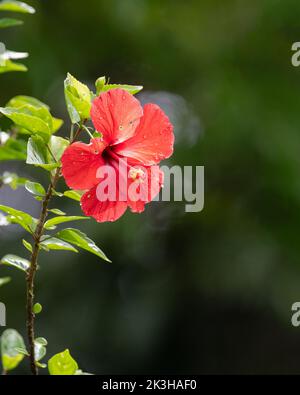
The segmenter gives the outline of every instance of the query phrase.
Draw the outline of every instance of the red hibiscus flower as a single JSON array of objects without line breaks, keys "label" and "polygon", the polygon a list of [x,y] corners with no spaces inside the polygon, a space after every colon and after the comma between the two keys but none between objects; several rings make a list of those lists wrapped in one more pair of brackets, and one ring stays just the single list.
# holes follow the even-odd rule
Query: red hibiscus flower
[{"label": "red hibiscus flower", "polygon": [[[160,161],[172,155],[174,140],[173,127],[165,113],[156,104],[146,104],[143,109],[138,100],[132,95],[121,89],[114,89],[102,94],[92,102],[91,117],[96,130],[102,134],[101,138],[91,139],[90,144],[75,142],[66,149],[62,158],[62,172],[68,186],[75,190],[88,190],[81,198],[82,211],[88,216],[92,216],[99,222],[114,221],[123,215],[128,207],[134,212],[142,212],[146,203],[150,202],[159,192],[163,182],[163,174],[158,165]],[[114,186],[108,194],[108,190],[112,185],[107,184],[109,173],[115,174],[109,181]]]}]

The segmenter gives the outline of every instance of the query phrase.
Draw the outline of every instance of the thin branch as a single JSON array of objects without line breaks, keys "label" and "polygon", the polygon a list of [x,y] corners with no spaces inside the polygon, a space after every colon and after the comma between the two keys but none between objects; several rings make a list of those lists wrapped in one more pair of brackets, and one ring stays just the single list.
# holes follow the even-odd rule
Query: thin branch
[{"label": "thin branch", "polygon": [[73,141],[74,137],[74,124],[71,125],[70,137],[70,141]]},{"label": "thin branch", "polygon": [[30,357],[29,355],[31,371],[33,375],[38,375],[38,368],[35,361],[35,357],[34,338],[35,340],[34,322],[35,316],[33,311],[34,299],[34,282],[37,269],[37,264],[38,256],[40,248],[40,241],[43,234],[44,229],[44,225],[47,217],[47,209],[55,187],[60,175],[60,169],[58,168],[52,181],[49,186],[46,194],[43,200],[42,205],[41,213],[38,222],[36,230],[34,236],[34,244],[32,253],[31,258],[31,264],[27,274],[27,333],[29,345],[29,349]]},{"label": "thin branch", "polygon": [[86,127],[83,123],[82,127],[88,134],[92,140],[93,136],[91,132],[90,132],[88,127]]},{"label": "thin branch", "polygon": [[83,124],[80,124],[73,138],[71,138],[70,143],[71,144],[76,141],[76,140],[83,129],[84,125],[86,122],[86,120],[85,120],[81,123]]},{"label": "thin branch", "polygon": [[[36,229],[33,235],[34,243],[31,258],[30,267],[27,272],[26,280],[27,284],[27,332],[29,347],[29,356],[31,371],[33,375],[38,375],[38,368],[35,359],[35,349],[34,345],[35,335],[35,330],[34,326],[35,322],[35,315],[33,311],[34,301],[34,283],[38,265],[38,254],[39,256],[41,237],[43,236],[44,226],[48,213],[48,208],[50,201],[53,196],[55,188],[61,174],[61,167],[57,168],[54,176],[51,180],[46,193],[42,201],[42,206],[40,215]],[[80,125],[73,138],[70,143],[73,143],[83,129],[82,125]]]}]

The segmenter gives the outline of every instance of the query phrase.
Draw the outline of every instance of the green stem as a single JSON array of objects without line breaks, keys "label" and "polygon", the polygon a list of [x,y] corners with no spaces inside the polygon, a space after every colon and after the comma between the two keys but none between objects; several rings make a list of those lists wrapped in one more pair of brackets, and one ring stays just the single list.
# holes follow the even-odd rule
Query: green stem
[{"label": "green stem", "polygon": [[[74,135],[73,139],[71,135],[70,144],[71,144],[75,141],[83,129],[85,125],[86,121],[85,119],[79,126],[75,134]],[[72,132],[71,134],[73,134]]]},{"label": "green stem", "polygon": [[35,315],[33,311],[34,301],[34,282],[37,269],[37,265],[38,257],[40,246],[41,236],[43,235],[44,227],[48,212],[48,206],[50,201],[53,194],[53,190],[56,185],[60,175],[60,168],[58,168],[49,186],[46,194],[43,200],[42,205],[41,213],[38,222],[36,230],[34,234],[34,244],[32,253],[31,258],[31,262],[30,267],[27,273],[27,279],[26,277],[27,285],[27,333],[29,345],[29,355],[31,371],[33,375],[38,375],[38,368],[35,362],[35,353],[34,344],[35,334],[34,327]]},{"label": "green stem", "polygon": [[88,133],[88,134],[91,139],[93,139],[93,135],[92,134],[89,130],[88,127],[86,127],[83,123],[82,128],[83,129]]},{"label": "green stem", "polygon": [[[38,375],[38,368],[35,359],[35,350],[34,346],[35,332],[34,323],[35,325],[35,315],[33,311],[34,301],[34,290],[35,280],[38,264],[38,258],[40,247],[40,243],[44,230],[44,226],[48,213],[48,206],[53,195],[53,191],[55,188],[60,176],[61,168],[59,167],[56,171],[54,176],[49,185],[45,196],[42,202],[42,208],[36,229],[33,235],[34,241],[30,264],[30,268],[28,269],[26,278],[27,288],[27,334],[29,346],[29,358],[31,371],[33,375]],[[73,143],[83,129],[83,125],[80,125],[70,143]]]}]

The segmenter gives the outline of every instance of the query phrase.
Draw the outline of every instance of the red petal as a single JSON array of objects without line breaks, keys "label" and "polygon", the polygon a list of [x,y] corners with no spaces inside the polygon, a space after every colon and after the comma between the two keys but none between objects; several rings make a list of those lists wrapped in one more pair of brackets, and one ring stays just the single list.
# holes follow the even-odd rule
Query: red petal
[{"label": "red petal", "polygon": [[86,144],[79,142],[74,143],[66,149],[62,157],[62,172],[67,184],[70,188],[81,190],[89,189],[97,183],[96,173],[99,167],[105,163],[101,155],[106,146],[106,145],[101,139],[97,138],[98,139],[92,139],[90,144]]},{"label": "red petal", "polygon": [[155,104],[147,104],[144,108],[144,114],[142,118],[134,136],[113,148],[115,152],[129,159],[131,163],[140,163],[147,166],[157,164],[163,159],[170,157],[173,152],[174,136],[173,131],[173,127],[165,113]]},{"label": "red petal", "polygon": [[135,97],[124,90],[120,89],[114,89],[103,93],[93,101],[91,111],[91,117],[94,125],[98,132],[101,132],[105,141],[110,145],[122,142],[133,136],[143,114],[143,110],[139,102]]},{"label": "red petal", "polygon": [[[128,186],[128,204],[132,212],[140,213],[140,212],[144,211],[144,207],[146,203],[151,202],[158,194],[163,184],[164,173],[160,170],[159,166],[152,166],[147,168],[143,167],[140,168],[145,172],[145,177],[139,179],[133,180],[131,179]],[[138,200],[129,194],[132,187],[134,191],[137,190],[138,196]],[[139,169],[139,166],[135,166],[135,169]],[[130,171],[129,173],[129,180],[130,178]]]},{"label": "red petal", "polygon": [[92,189],[84,194],[81,199],[81,206],[83,211],[87,216],[91,216],[99,222],[115,221],[121,217],[125,212],[127,208],[127,202],[111,201],[99,201],[96,194],[97,186],[94,186]]}]

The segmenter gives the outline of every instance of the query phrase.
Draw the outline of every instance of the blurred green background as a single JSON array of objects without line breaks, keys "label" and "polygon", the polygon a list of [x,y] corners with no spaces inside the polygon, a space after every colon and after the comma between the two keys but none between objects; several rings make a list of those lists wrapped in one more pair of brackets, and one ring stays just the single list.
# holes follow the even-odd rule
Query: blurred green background
[{"label": "blurred green background", "polygon": [[[161,104],[174,122],[177,141],[174,154],[168,164],[205,166],[205,209],[199,213],[184,213],[184,203],[151,203],[142,215],[128,213],[115,223],[99,224],[92,221],[75,224],[93,238],[113,261],[110,265],[89,254],[55,253],[42,254],[37,281],[37,299],[45,308],[37,320],[38,334],[49,340],[48,356],[69,348],[83,370],[95,373],[300,373],[300,330],[291,326],[291,304],[300,300],[300,94],[299,89],[300,69],[291,66],[291,44],[300,40],[300,3],[295,0],[187,0],[59,0],[27,1],[38,10],[34,16],[24,16],[25,26],[1,31],[1,38],[10,50],[29,51],[28,72],[0,75],[0,104],[5,104],[9,98],[18,94],[33,95],[49,104],[54,114],[65,119],[65,126],[61,133],[68,133],[69,125],[63,97],[63,81],[68,71],[91,86],[98,76],[108,75],[111,81],[144,85],[143,101],[154,101]],[[24,280],[22,273],[1,267],[0,275],[12,275],[13,282],[1,289],[1,301],[6,302],[8,325],[25,333]],[[25,235],[15,227],[0,228],[0,255],[8,253],[26,255],[20,241]],[[25,191],[0,190],[0,202],[37,214],[39,207]],[[46,183],[46,175],[21,163],[8,162],[1,165],[0,170],[14,170],[20,174]],[[80,213],[80,208],[70,201],[59,201],[52,204],[71,213]],[[29,372],[24,363],[17,372]]]}]

